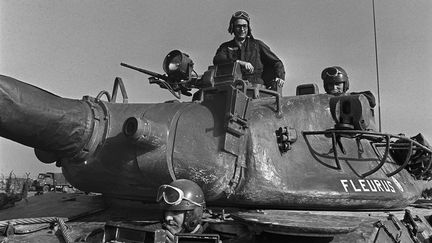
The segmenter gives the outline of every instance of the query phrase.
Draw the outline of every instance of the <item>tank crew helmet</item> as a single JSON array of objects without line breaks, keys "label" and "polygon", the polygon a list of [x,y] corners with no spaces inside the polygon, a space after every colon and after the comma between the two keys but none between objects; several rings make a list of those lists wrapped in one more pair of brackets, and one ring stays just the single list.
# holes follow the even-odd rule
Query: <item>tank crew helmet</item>
[{"label": "tank crew helmet", "polygon": [[168,185],[161,185],[158,190],[156,200],[164,211],[184,211],[184,218],[183,227],[189,232],[195,229],[197,225],[201,223],[202,219],[203,212],[206,205],[203,191],[195,182],[185,179],[179,179],[174,181]]},{"label": "tank crew helmet", "polygon": [[248,25],[248,31],[247,36],[251,38],[253,38],[252,34],[251,33],[250,18],[248,14],[244,11],[240,10],[240,11],[235,12],[232,16],[230,20],[229,25],[228,32],[231,34],[233,34],[234,28],[234,22],[238,19],[243,19],[247,21]]},{"label": "tank crew helmet", "polygon": [[321,74],[321,78],[322,78],[325,90],[328,94],[332,91],[330,89],[331,85],[342,83],[344,84],[343,90],[344,94],[349,88],[349,81],[348,76],[345,70],[342,68],[338,66],[333,66],[324,69]]}]

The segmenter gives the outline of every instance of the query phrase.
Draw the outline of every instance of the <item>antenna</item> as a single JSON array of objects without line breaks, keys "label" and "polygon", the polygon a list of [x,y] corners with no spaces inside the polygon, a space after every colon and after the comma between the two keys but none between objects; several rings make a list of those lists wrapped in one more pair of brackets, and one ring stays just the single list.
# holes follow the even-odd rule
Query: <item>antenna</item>
[{"label": "antenna", "polygon": [[376,27],[375,8],[375,2],[376,1],[372,0],[373,18],[374,34],[375,52],[376,71],[377,85],[378,105],[379,123],[379,132],[381,132],[381,116],[380,97],[380,90],[379,73],[378,58],[377,39]]}]

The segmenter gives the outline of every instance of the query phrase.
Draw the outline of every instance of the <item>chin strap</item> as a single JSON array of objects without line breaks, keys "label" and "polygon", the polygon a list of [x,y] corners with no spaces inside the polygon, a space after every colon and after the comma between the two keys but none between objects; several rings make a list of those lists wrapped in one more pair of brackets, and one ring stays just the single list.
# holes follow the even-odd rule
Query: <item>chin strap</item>
[{"label": "chin strap", "polygon": [[189,233],[192,233],[193,234],[198,232],[201,228],[202,227],[201,224],[199,224],[195,227],[196,228]]}]

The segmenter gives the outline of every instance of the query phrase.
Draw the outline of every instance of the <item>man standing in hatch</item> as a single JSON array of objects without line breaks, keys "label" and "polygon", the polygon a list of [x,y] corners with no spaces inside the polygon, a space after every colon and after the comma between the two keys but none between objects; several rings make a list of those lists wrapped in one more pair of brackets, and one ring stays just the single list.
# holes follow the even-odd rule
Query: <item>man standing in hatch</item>
[{"label": "man standing in hatch", "polygon": [[268,46],[261,41],[253,38],[251,31],[249,15],[243,11],[237,11],[232,16],[230,20],[228,31],[230,34],[234,34],[234,39],[224,43],[219,47],[213,60],[213,64],[216,65],[227,63],[238,62],[241,67],[243,79],[245,79],[253,85],[263,85],[268,89],[276,90],[281,93],[281,89],[284,83],[285,75],[284,67],[282,61],[272,52]]}]

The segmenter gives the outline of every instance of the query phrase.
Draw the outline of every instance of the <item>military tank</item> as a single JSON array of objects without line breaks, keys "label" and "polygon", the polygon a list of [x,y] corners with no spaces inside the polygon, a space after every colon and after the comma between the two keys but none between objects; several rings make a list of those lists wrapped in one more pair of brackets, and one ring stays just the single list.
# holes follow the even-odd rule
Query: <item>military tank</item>
[{"label": "military tank", "polygon": [[[42,89],[7,76],[0,76],[0,136],[34,148],[36,157],[43,163],[56,163],[71,184],[82,191],[101,193],[106,197],[118,200],[154,203],[157,187],[177,179],[189,179],[199,184],[205,193],[207,204],[217,218],[206,217],[223,234],[234,233],[240,225],[249,233],[260,237],[261,241],[313,240],[335,241],[401,239],[414,242],[431,240],[432,230],[428,211],[405,210],[404,218],[388,215],[387,211],[401,212],[420,198],[423,191],[429,188],[432,170],[431,149],[421,134],[413,137],[383,133],[376,130],[374,111],[365,96],[360,93],[335,96],[320,94],[315,84],[298,85],[295,96],[282,96],[280,91],[249,83],[243,79],[240,67],[236,62],[210,67],[204,74],[198,75],[193,69],[193,62],[188,55],[176,49],[167,55],[163,62],[164,75],[123,63],[121,65],[150,75],[149,82],[169,91],[178,99],[183,95],[191,96],[192,89],[197,89],[191,101],[183,102],[176,100],[150,104],[128,103],[128,96],[122,78],[116,77],[112,93],[101,91],[96,97],[84,96],[81,100],[62,98]],[[121,93],[122,101],[117,102],[117,96]]]}]

